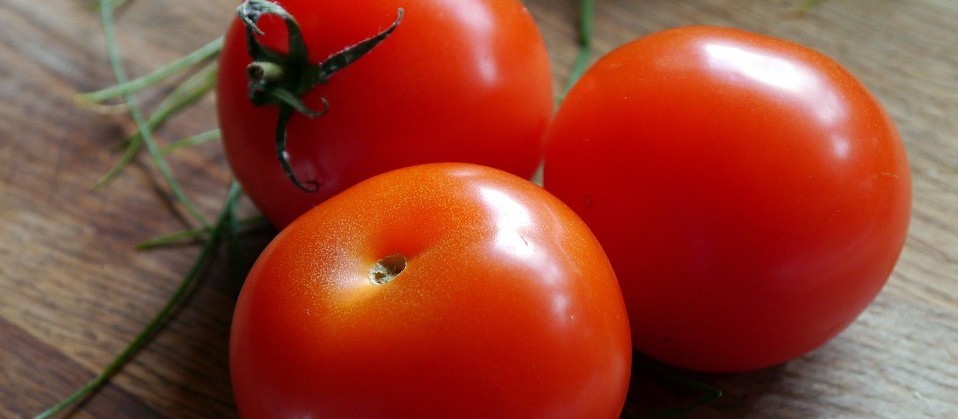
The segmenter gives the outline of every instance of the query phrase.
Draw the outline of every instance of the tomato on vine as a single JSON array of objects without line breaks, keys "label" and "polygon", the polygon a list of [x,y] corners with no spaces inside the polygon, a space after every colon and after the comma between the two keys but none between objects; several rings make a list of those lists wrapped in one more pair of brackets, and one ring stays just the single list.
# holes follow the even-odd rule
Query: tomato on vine
[{"label": "tomato on vine", "polygon": [[871,93],[845,69],[828,57],[798,44],[735,29],[688,26],[652,34],[621,47],[599,60],[567,95],[546,137],[544,187],[569,204],[587,223],[602,244],[617,272],[629,311],[634,347],[659,359],[688,368],[719,371],[749,370],[784,362],[820,346],[848,326],[875,297],[891,274],[904,243],[910,214],[911,188],[907,156],[894,124]]},{"label": "tomato on vine", "polygon": [[531,176],[541,160],[542,135],[551,117],[553,102],[549,64],[543,41],[531,16],[518,0],[400,0],[374,1],[286,0],[281,6],[264,0],[245,1],[225,37],[216,89],[218,114],[228,163],[250,198],[271,222],[281,228],[310,208],[363,179],[388,170],[425,162],[458,161],[493,166],[525,178]]},{"label": "tomato on vine", "polygon": [[235,309],[230,340],[230,370],[237,407],[244,418],[324,417],[337,418],[617,418],[626,400],[632,353],[627,314],[612,267],[592,233],[568,207],[536,185],[505,172],[481,166],[449,163],[414,166],[375,176],[320,204],[286,227],[261,254],[245,282]]}]

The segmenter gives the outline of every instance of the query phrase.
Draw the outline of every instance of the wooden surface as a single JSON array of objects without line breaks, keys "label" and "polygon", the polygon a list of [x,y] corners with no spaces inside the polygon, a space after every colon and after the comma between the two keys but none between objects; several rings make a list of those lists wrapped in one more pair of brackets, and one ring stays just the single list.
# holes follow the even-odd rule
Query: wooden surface
[{"label": "wooden surface", "polygon": [[[110,85],[113,79],[106,58],[101,27],[91,0],[3,0],[0,4],[0,418],[32,416],[83,384],[112,359],[158,310],[187,271],[199,249],[195,246],[143,252],[132,245],[156,234],[181,229],[182,223],[171,216],[145,159],[102,192],[90,188],[118,156],[114,146],[132,127],[127,117],[98,115],[74,106],[73,94]],[[726,397],[693,411],[689,417],[958,417],[958,216],[958,3],[953,0],[828,0],[804,15],[789,11],[804,0],[761,1],[709,0],[693,1],[599,0],[596,15],[596,56],[634,37],[662,28],[697,23],[734,26],[787,38],[812,46],[842,62],[879,96],[903,133],[914,173],[914,214],[907,245],[895,272],[877,301],[845,333],[812,354],[775,368],[739,375],[676,374],[697,378],[725,390]],[[227,361],[228,326],[237,288],[222,260],[209,267],[202,286],[168,326],[107,387],[74,412],[72,417],[235,417],[228,380]],[[135,1],[117,15],[125,66],[132,75],[140,75],[211,40],[221,32],[236,3],[232,0]],[[212,219],[220,207],[230,177],[217,142],[174,154],[173,165],[189,194]],[[530,0],[525,2],[538,20],[551,52],[556,87],[562,86],[575,55],[575,0]],[[690,403],[698,396],[693,390],[640,370],[634,389],[642,412]],[[193,134],[216,126],[211,97],[157,131],[161,142]],[[251,255],[269,239],[269,233],[248,239]],[[137,96],[148,109],[158,103],[155,91]]]}]

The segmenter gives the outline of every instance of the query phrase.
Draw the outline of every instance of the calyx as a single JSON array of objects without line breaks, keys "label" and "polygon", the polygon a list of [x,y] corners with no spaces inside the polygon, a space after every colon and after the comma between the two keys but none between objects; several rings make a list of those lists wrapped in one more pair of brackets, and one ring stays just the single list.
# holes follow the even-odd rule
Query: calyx
[{"label": "calyx", "polygon": [[[247,75],[249,79],[248,94],[250,101],[256,106],[279,106],[279,111],[275,134],[276,154],[285,175],[299,188],[308,192],[316,192],[320,186],[316,180],[300,181],[294,173],[286,147],[287,137],[287,127],[292,116],[297,112],[311,118],[321,116],[329,108],[329,103],[322,97],[323,110],[311,110],[302,102],[302,97],[317,85],[326,83],[332,75],[351,64],[368,53],[391,34],[403,20],[403,9],[398,9],[397,18],[389,27],[373,36],[343,49],[315,65],[308,62],[308,51],[298,24],[291,14],[277,4],[264,0],[247,0],[237,8],[237,13],[246,26],[246,35],[248,52],[253,61],[247,68]],[[288,53],[284,54],[265,48],[255,37],[264,33],[256,26],[259,19],[268,13],[282,18],[287,28],[288,36]]]}]

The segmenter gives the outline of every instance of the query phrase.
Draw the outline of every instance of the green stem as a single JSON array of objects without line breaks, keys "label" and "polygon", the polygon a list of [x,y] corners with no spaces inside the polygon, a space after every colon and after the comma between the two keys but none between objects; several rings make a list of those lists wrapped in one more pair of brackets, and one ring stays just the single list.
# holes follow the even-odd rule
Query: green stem
[{"label": "green stem", "polygon": [[38,415],[34,419],[49,418],[87,397],[99,389],[133,357],[166,322],[195,287],[196,282],[200,277],[201,270],[211,258],[228,223],[228,219],[241,191],[238,183],[232,182],[223,208],[216,222],[210,231],[210,235],[193,265],[183,280],[163,307],[146,326],[108,366],[98,375],[78,390],[58,403]]},{"label": "green stem", "polygon": [[133,0],[111,0],[110,2],[114,10],[118,9],[126,5],[132,1]]},{"label": "green stem", "polygon": [[[174,246],[197,241],[206,237],[210,231],[210,227],[198,227],[155,236],[136,245],[136,248],[140,250],[147,250],[162,247]],[[248,218],[236,220],[240,233],[246,232],[268,226],[270,225],[262,215],[257,215]]]},{"label": "green stem", "polygon": [[196,102],[215,87],[217,72],[217,64],[213,63],[204,68],[182,83],[162,102],[157,107],[148,122],[151,126],[156,127],[170,117],[186,107]]},{"label": "green stem", "polygon": [[801,13],[805,13],[818,6],[825,1],[823,0],[806,0],[795,9],[796,12]]},{"label": "green stem", "polygon": [[[320,186],[316,180],[300,181],[294,172],[287,148],[287,126],[296,111],[314,119],[322,115],[329,106],[324,97],[320,99],[325,107],[320,111],[312,111],[301,100],[305,94],[319,84],[326,83],[332,75],[363,57],[391,35],[401,23],[404,13],[402,8],[397,9],[397,18],[389,27],[364,40],[349,46],[326,58],[323,62],[314,65],[309,63],[308,51],[299,26],[294,17],[276,3],[264,0],[245,0],[237,9],[237,14],[246,26],[247,50],[253,62],[247,69],[249,99],[255,106],[278,106],[278,115],[274,138],[277,158],[285,175],[298,188],[307,192],[317,192]],[[260,44],[255,35],[263,33],[256,23],[265,15],[271,15],[283,19],[287,30],[287,54],[281,54]]]},{"label": "green stem", "polygon": [[[174,198],[181,203],[194,219],[202,225],[209,225],[208,221],[192,202],[187,197],[178,183],[164,158],[160,153],[141,111],[131,93],[127,92],[123,94],[124,101],[129,108],[129,112],[157,168],[166,182]],[[118,84],[123,84],[128,80],[122,64],[116,40],[113,24],[112,8],[107,5],[108,0],[100,0],[101,10],[101,17],[109,59]]]},{"label": "green stem", "polygon": [[578,44],[579,48],[576,62],[571,71],[565,87],[562,92],[556,99],[556,107],[560,104],[570,90],[581,77],[587,68],[591,57],[592,47],[592,39],[594,16],[595,5],[593,0],[580,0],[580,7],[578,25]]},{"label": "green stem", "polygon": [[140,250],[146,250],[177,245],[196,241],[204,237],[209,233],[210,229],[203,227],[184,230],[171,233],[159,235],[146,240],[137,244],[136,248]]},{"label": "green stem", "polygon": [[221,131],[218,129],[213,129],[208,131],[180,139],[171,143],[162,149],[162,154],[167,155],[181,148],[194,146],[217,140],[221,138]]},{"label": "green stem", "polygon": [[[212,90],[215,85],[217,70],[216,64],[211,64],[192,76],[181,84],[159,104],[156,110],[150,116],[146,123],[147,130],[151,132],[172,116],[200,99],[207,93]],[[144,139],[142,132],[138,131],[125,141],[127,146],[122,156],[106,174],[94,185],[94,189],[101,189],[107,185],[131,163],[139,151]],[[164,157],[168,153],[160,152]]]},{"label": "green stem", "polygon": [[255,61],[247,66],[247,76],[249,80],[262,83],[274,83],[279,82],[282,80],[284,73],[283,67],[275,63],[264,61]]},{"label": "green stem", "polygon": [[164,79],[215,56],[221,51],[223,44],[223,37],[219,37],[189,54],[178,59],[142,77],[104,89],[77,95],[76,99],[88,102],[96,103],[128,93],[132,93],[153,85]]}]

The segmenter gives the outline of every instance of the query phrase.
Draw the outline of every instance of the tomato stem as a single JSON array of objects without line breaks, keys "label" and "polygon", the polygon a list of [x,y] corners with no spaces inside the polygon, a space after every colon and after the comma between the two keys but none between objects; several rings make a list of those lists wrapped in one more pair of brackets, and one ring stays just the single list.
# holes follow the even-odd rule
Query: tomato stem
[{"label": "tomato stem", "polygon": [[247,66],[247,76],[251,82],[274,83],[281,81],[283,77],[284,73],[282,66],[268,61],[255,61]]},{"label": "tomato stem", "polygon": [[[310,109],[301,99],[316,86],[327,82],[332,75],[364,56],[390,35],[399,25],[403,17],[403,9],[398,9],[397,18],[389,27],[373,36],[347,47],[318,64],[309,64],[308,51],[298,24],[291,14],[277,4],[264,0],[247,0],[237,8],[237,13],[246,26],[247,49],[253,61],[246,69],[249,82],[249,99],[255,106],[278,106],[279,110],[275,135],[276,153],[282,169],[294,185],[307,192],[317,192],[320,186],[316,180],[300,181],[294,173],[287,148],[287,127],[294,113],[298,112],[312,118],[322,115],[328,107],[326,100],[321,98],[324,109],[318,112]],[[256,25],[260,18],[268,13],[282,18],[287,28],[288,36],[288,54],[283,54],[269,49],[258,42],[257,36],[265,33]]]}]

